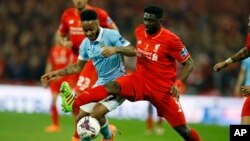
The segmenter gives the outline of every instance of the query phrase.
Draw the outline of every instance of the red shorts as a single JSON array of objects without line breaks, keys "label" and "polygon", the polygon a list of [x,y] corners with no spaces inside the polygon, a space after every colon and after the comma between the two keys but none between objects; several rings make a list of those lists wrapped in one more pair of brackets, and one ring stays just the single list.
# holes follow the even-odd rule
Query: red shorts
[{"label": "red shorts", "polygon": [[76,84],[76,89],[75,87],[76,94],[78,94],[86,90],[87,89],[92,87],[96,82],[98,78],[96,70],[93,64],[93,61],[91,60],[86,63],[84,68],[81,72],[79,76],[78,80]]},{"label": "red shorts", "polygon": [[169,123],[172,127],[174,127],[186,124],[185,116],[183,112],[182,108],[179,102],[176,101],[171,95],[169,91],[164,93],[156,90],[154,90],[150,87],[150,83],[154,83],[153,82],[146,79],[143,75],[138,73],[136,73],[129,75],[121,77],[120,77],[116,80],[120,85],[121,89],[120,94],[120,96],[129,100],[132,101],[146,100],[151,102],[156,108],[157,110],[158,116],[164,117]]},{"label": "red shorts", "polygon": [[250,116],[250,97],[248,96],[245,101],[243,105],[241,116],[241,117],[246,116]]}]

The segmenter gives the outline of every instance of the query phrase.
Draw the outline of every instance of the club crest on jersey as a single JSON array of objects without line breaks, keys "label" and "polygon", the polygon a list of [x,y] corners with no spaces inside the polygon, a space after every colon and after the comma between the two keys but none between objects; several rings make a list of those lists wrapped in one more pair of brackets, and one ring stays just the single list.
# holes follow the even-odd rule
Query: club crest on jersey
[{"label": "club crest on jersey", "polygon": [[186,57],[188,54],[188,52],[186,48],[185,47],[181,50],[180,54],[182,58]]},{"label": "club crest on jersey", "polygon": [[160,45],[161,44],[156,44],[154,49],[153,52],[158,52]]},{"label": "club crest on jersey", "polygon": [[143,42],[140,40],[136,42],[139,44],[141,44]]},{"label": "club crest on jersey", "polygon": [[146,51],[147,51],[149,47],[149,43],[148,45],[147,43],[144,49]]}]

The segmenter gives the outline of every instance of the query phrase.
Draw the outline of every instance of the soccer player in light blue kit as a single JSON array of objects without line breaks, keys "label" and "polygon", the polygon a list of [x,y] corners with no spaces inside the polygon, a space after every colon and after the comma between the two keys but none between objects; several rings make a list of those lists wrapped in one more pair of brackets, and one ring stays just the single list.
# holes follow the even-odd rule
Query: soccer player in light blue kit
[{"label": "soccer player in light blue kit", "polygon": [[[132,45],[125,39],[116,31],[100,27],[99,22],[97,18],[96,12],[92,10],[86,10],[81,13],[81,23],[85,34],[87,38],[83,40],[80,46],[80,51],[78,59],[76,63],[66,68],[48,73],[42,76],[41,80],[48,82],[57,78],[58,77],[72,74],[79,73],[89,59],[92,59],[98,75],[98,79],[95,86],[104,84],[117,78],[121,76],[125,75],[125,69],[122,59],[123,61],[122,55],[131,56],[135,56],[136,54],[135,47]],[[70,87],[68,86],[67,82],[63,82],[61,87],[62,105],[66,104],[66,100],[72,100],[71,106],[74,106],[67,109],[62,109],[66,112],[71,112],[73,107],[74,112],[79,114],[78,119],[89,115],[97,119],[101,126],[101,132],[104,137],[103,141],[114,141],[114,135],[112,135],[108,129],[108,122],[105,116],[108,112],[115,109],[124,102],[123,98],[111,96],[97,103],[90,103],[85,105],[78,105],[77,103],[73,103]],[[81,106],[81,112],[79,113],[79,106]],[[87,141],[87,139],[80,139],[83,141]]]}]

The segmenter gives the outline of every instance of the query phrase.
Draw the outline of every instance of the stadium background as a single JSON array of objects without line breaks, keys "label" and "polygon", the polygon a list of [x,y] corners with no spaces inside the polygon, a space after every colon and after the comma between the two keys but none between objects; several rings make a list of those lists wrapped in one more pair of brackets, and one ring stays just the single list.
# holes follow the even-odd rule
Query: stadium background
[{"label": "stadium background", "polygon": [[[236,63],[220,73],[215,73],[212,68],[215,63],[224,59],[244,46],[248,29],[247,27],[250,5],[250,0],[177,0],[138,0],[134,1],[126,0],[89,0],[89,3],[106,9],[117,24],[122,34],[130,41],[134,42],[133,30],[135,26],[142,22],[143,6],[150,3],[160,4],[164,8],[166,13],[163,22],[165,26],[180,36],[190,52],[195,62],[195,68],[188,80],[185,95],[200,96],[204,96],[224,98],[230,97],[238,101],[238,106],[235,111],[237,113],[232,117],[238,117],[235,122],[239,121],[239,114],[243,99],[234,94],[234,86],[239,70],[240,63]],[[19,85],[32,86],[40,86],[39,80],[44,71],[47,55],[52,44],[53,34],[58,25],[60,16],[64,9],[72,5],[72,0],[45,0],[41,1],[35,0],[24,0],[21,2],[18,0],[5,1],[0,1],[0,83],[4,88],[6,85],[16,92]],[[8,109],[5,100],[11,97],[11,92],[1,90],[0,95],[0,117],[7,121],[11,119],[7,116],[16,116],[15,113],[7,113],[10,111],[19,112],[15,106]],[[9,129],[7,124],[6,126],[0,126],[0,140],[9,141],[8,134],[4,135],[5,128]],[[127,68],[133,70],[134,59],[128,59]],[[20,112],[30,113],[22,109]],[[217,120],[211,124],[218,124]],[[223,114],[218,117],[223,119]],[[49,98],[48,92],[47,94],[47,98]],[[211,103],[212,107],[215,103]],[[221,109],[216,107],[213,109]],[[228,133],[224,133],[226,137]]]}]

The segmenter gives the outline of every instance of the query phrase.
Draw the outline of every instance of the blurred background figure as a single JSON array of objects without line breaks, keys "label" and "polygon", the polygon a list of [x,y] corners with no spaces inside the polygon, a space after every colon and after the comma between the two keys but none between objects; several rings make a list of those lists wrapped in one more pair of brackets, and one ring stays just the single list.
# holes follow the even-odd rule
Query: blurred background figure
[{"label": "blurred background figure", "polygon": [[[70,48],[62,47],[58,42],[57,38],[55,38],[55,41],[53,46],[51,47],[47,61],[47,63],[45,73],[64,68],[73,63],[73,54],[71,49]],[[50,82],[49,85],[50,90],[52,95],[51,107],[50,112],[51,112],[51,116],[52,124],[44,129],[47,132],[56,132],[60,131],[59,116],[58,108],[56,106],[57,98],[60,93],[59,89],[62,82],[65,81],[69,82],[69,83],[73,89],[74,85],[73,80],[72,82],[72,77],[76,77],[73,75],[69,75],[71,76],[66,76]],[[45,84],[43,84],[44,87],[49,87]]]},{"label": "blurred background figure", "polygon": [[152,104],[150,102],[148,105],[148,116],[146,120],[146,134],[149,135],[153,133],[154,132],[158,135],[162,135],[164,132],[163,121],[162,117],[158,117],[157,121],[154,124],[154,118],[153,116],[154,112],[154,108]]},{"label": "blurred background figure", "polygon": [[240,87],[243,85],[246,86],[250,86],[250,58],[248,58],[246,59],[241,62],[241,66],[237,79],[235,87],[235,93],[234,91],[235,96],[242,96],[240,91]]}]

